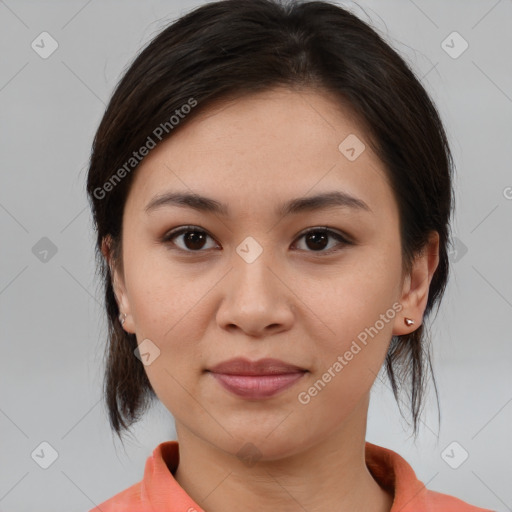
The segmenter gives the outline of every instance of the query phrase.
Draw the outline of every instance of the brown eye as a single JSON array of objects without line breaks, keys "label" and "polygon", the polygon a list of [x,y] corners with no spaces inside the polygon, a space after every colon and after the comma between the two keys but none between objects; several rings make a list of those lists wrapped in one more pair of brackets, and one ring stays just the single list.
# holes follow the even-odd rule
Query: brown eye
[{"label": "brown eye", "polygon": [[[184,251],[193,252],[204,252],[205,245],[208,238],[212,238],[205,231],[191,226],[186,226],[170,233],[164,237],[163,242],[170,242],[177,246]],[[181,236],[181,245],[174,242],[173,239],[179,239]],[[206,247],[207,250],[212,247]]]},{"label": "brown eye", "polygon": [[323,250],[328,243],[329,235],[324,232],[315,231],[317,232],[311,232],[305,235],[305,239],[306,245],[313,250]]},{"label": "brown eye", "polygon": [[[329,254],[337,250],[339,245],[348,245],[351,243],[344,237],[338,233],[326,228],[316,228],[310,230],[299,237],[299,239],[304,239],[308,252],[319,252]],[[334,239],[339,243],[325,250],[328,247],[330,238]]]},{"label": "brown eye", "polygon": [[[304,233],[298,238],[304,240],[306,246],[305,251],[320,253],[320,255],[329,254],[338,250],[342,247],[353,243],[340,234],[327,228],[314,228]],[[171,232],[164,237],[162,241],[165,243],[170,243],[185,252],[206,252],[206,250],[214,248],[216,246],[207,246],[208,238],[213,239],[207,232],[199,228],[192,226],[184,226]],[[337,243],[330,245],[330,240],[335,240]],[[179,244],[175,240],[180,242]]]}]

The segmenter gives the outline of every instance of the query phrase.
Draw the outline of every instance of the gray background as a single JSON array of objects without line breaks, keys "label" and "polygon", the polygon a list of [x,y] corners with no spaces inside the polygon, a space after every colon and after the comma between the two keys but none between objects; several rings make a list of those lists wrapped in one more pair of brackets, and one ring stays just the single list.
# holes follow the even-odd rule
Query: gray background
[{"label": "gray background", "polygon": [[[106,330],[99,285],[94,276],[94,241],[84,187],[92,139],[115,83],[140,48],[165,25],[201,2],[151,1],[40,1],[0,0],[0,91],[2,164],[0,174],[0,338],[0,511],[85,511],[141,479],[146,458],[158,443],[175,437],[172,417],[159,403],[135,429],[135,436],[124,449],[111,435],[101,399],[102,357]],[[430,400],[418,441],[414,444],[390,394],[388,382],[378,380],[373,391],[367,439],[397,451],[405,457],[428,488],[453,495],[479,506],[512,511],[512,439],[512,389],[510,320],[512,311],[512,180],[511,163],[512,69],[512,4],[510,0],[449,1],[402,0],[358,1],[367,14],[351,2],[342,3],[374,27],[406,58],[436,102],[448,132],[457,167],[456,186],[457,211],[453,228],[458,247],[452,254],[452,275],[441,311],[433,325],[436,376],[441,392],[442,419],[439,438],[436,411]],[[44,60],[30,45],[45,30],[58,42],[58,50]],[[470,44],[467,50],[455,59],[447,54],[441,43],[455,30]],[[56,450],[58,457],[48,469],[42,469],[31,456],[44,440]],[[449,467],[460,461],[465,449],[470,457],[456,469]],[[453,442],[458,442],[448,458],[441,453]],[[56,254],[41,252],[50,242],[55,245]],[[460,41],[454,40],[452,52],[461,48]]]}]

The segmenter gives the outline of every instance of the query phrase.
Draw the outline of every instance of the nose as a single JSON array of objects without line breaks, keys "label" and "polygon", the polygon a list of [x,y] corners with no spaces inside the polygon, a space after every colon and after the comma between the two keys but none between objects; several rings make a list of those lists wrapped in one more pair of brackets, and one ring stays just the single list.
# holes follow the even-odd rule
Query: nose
[{"label": "nose", "polygon": [[265,250],[255,261],[249,263],[236,254],[233,260],[233,267],[226,277],[222,288],[223,292],[216,318],[219,326],[224,329],[232,331],[238,329],[252,337],[261,337],[287,330],[291,328],[294,318],[294,295],[290,288],[289,279],[278,269],[274,263],[265,257]]}]

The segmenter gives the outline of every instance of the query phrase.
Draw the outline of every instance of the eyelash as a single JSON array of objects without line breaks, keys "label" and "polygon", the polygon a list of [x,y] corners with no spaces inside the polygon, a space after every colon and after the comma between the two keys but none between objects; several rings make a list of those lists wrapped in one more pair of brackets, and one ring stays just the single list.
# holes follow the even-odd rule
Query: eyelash
[{"label": "eyelash", "polygon": [[[346,237],[324,226],[325,227],[320,227],[312,228],[298,235],[298,239],[300,239],[311,233],[322,233],[331,236],[341,243],[341,246],[353,245],[354,243],[346,238]],[[191,232],[205,234],[213,239],[213,237],[206,231],[195,226],[183,226],[168,233],[162,238],[162,242],[174,245],[173,239],[183,234]],[[326,256],[338,251],[342,247],[336,246],[328,250],[312,251],[304,251],[320,255],[321,256]],[[171,249],[187,253],[199,253],[208,251],[203,249],[194,251],[178,247]]]}]

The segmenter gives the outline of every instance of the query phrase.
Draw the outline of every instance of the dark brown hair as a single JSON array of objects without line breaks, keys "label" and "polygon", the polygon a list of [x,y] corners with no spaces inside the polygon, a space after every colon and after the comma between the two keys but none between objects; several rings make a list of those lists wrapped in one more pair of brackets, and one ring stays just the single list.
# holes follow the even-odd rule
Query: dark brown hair
[{"label": "dark brown hair", "polygon": [[[354,113],[364,129],[368,142],[384,165],[399,208],[403,269],[410,270],[413,257],[424,248],[432,231],[440,233],[439,264],[432,279],[424,319],[436,303],[438,308],[446,286],[449,266],[450,218],[453,207],[452,175],[453,161],[440,116],[426,91],[405,62],[376,31],[352,13],[336,5],[321,1],[251,0],[221,0],[198,7],[165,28],[136,57],[116,87],[94,138],[87,181],[87,192],[91,204],[97,236],[96,253],[99,272],[104,289],[108,326],[104,394],[111,426],[119,436],[139,419],[155,396],[142,364],[134,355],[137,344],[135,335],[124,332],[118,319],[119,311],[112,285],[112,273],[101,251],[103,241],[109,240],[113,262],[122,273],[122,219],[124,207],[137,166],[132,153],[152,141],[159,143],[215,102],[240,97],[281,85],[294,89],[307,88],[331,93]],[[402,390],[409,390],[410,411],[416,435],[429,370],[437,393],[430,358],[430,337],[423,323],[410,334],[393,337],[384,364],[401,412],[400,397]]]}]

